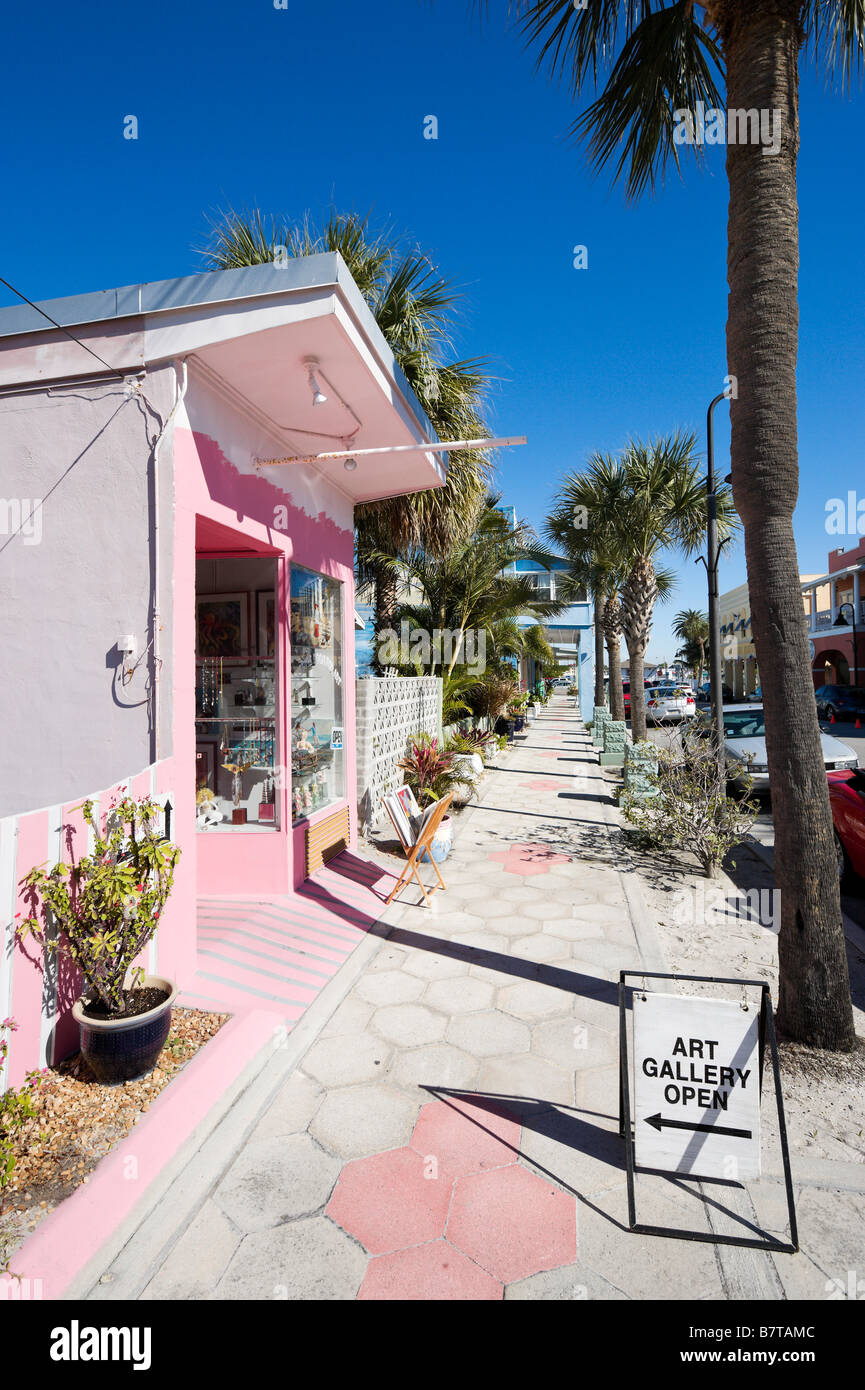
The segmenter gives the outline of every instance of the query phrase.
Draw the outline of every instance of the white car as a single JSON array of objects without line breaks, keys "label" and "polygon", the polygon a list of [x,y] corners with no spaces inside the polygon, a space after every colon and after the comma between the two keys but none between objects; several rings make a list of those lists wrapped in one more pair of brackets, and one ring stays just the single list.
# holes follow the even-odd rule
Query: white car
[{"label": "white car", "polygon": [[[752,792],[765,792],[769,791],[769,782],[763,704],[751,703],[725,706],[723,712],[725,752],[728,766],[732,769],[737,763],[747,763],[752,781]],[[825,733],[821,733],[821,745],[826,771],[855,769],[859,767],[858,755],[849,746]],[[707,721],[695,727],[695,731],[708,735],[709,726]]]},{"label": "white car", "polygon": [[674,721],[680,723],[694,718],[696,714],[696,707],[693,693],[684,687],[668,685],[647,688],[644,693],[646,704],[647,722],[654,724]]}]

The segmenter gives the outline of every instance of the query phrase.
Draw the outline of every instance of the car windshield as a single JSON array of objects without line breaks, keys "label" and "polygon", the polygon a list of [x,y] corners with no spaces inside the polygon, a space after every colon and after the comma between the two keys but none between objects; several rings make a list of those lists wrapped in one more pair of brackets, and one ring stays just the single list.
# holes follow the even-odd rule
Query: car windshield
[{"label": "car windshield", "polygon": [[761,738],[765,737],[765,726],[763,708],[759,708],[737,711],[724,711],[724,728],[726,736],[734,739],[756,737]]}]

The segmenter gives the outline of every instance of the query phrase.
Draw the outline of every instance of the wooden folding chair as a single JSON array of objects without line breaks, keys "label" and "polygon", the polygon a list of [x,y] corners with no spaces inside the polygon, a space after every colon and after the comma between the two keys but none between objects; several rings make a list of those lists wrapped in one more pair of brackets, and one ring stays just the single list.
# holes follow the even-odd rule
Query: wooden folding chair
[{"label": "wooden folding chair", "polygon": [[[447,888],[431,850],[432,841],[453,797],[453,793],[449,793],[434,805],[428,813],[412,843],[410,834],[406,835],[406,819],[402,807],[395,808],[396,794],[392,793],[381,798],[407,859],[407,863],[394,888],[386,900],[388,905],[399,891],[414,877],[422,892],[427,904],[431,905],[430,896],[438,887]],[[417,861],[424,850],[428,850],[428,856],[439,882],[427,889],[418,872]]]}]

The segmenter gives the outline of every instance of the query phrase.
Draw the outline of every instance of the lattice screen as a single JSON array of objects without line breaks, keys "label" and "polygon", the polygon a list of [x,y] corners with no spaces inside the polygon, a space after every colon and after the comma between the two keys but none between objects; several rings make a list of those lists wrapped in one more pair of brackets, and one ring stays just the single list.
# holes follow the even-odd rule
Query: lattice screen
[{"label": "lattice screen", "polygon": [[403,784],[403,775],[396,764],[405,754],[409,737],[420,732],[441,737],[442,681],[436,677],[375,677],[357,680],[357,741],[359,826],[364,829],[377,824],[382,817],[381,796]]}]

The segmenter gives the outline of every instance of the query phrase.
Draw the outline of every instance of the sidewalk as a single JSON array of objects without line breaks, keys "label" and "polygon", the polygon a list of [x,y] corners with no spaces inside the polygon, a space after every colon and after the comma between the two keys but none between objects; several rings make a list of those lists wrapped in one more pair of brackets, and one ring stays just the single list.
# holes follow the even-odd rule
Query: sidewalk
[{"label": "sidewalk", "polygon": [[[314,1036],[265,1112],[225,1132],[215,1166],[196,1155],[201,1175],[193,1198],[165,1198],[159,1242],[135,1233],[116,1260],[81,1293],[93,1298],[198,1299],[690,1299],[826,1297],[826,1281],[853,1269],[864,1201],[857,1183],[827,1203],[823,1178],[810,1196],[815,1222],[799,1211],[803,1247],[819,1245],[819,1252],[789,1256],[630,1234],[628,1230],[623,1145],[618,1134],[617,979],[620,968],[664,969],[656,935],[644,911],[637,878],[609,830],[609,790],[571,701],[559,696],[487,779],[483,802],[461,817],[454,849],[443,870],[448,889],[433,896],[434,908],[407,906],[385,940],[369,943],[369,953],[341,1003]],[[751,1196],[741,1188],[706,1191],[693,1183],[645,1175],[638,1181],[638,1219],[656,1225],[725,1230],[757,1217]],[[760,1214],[768,1223],[780,1218],[784,1188],[771,1179],[760,1184]]]}]

